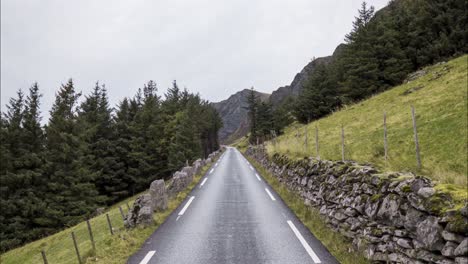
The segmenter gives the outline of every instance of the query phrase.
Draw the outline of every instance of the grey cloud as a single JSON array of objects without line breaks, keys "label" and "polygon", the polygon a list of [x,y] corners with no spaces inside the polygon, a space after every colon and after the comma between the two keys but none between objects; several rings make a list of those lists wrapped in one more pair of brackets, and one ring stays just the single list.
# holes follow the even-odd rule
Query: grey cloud
[{"label": "grey cloud", "polygon": [[[2,110],[10,97],[20,88],[27,89],[34,81],[38,81],[43,94],[42,111],[45,119],[54,100],[55,90],[71,76],[75,81],[78,89],[88,94],[97,80],[105,83],[109,90],[111,103],[115,104],[125,96],[133,96],[137,89],[150,79],[157,81],[161,95],[175,78],[181,85],[211,101],[218,101],[241,89],[255,86],[259,91],[269,92],[289,83],[297,72],[313,57],[329,55],[351,28],[351,23],[360,5],[361,0],[257,0],[218,1],[203,0],[129,1],[119,0],[97,1],[93,0],[73,1],[49,0],[1,0],[1,100]],[[388,0],[368,1],[378,9],[384,6]]]}]

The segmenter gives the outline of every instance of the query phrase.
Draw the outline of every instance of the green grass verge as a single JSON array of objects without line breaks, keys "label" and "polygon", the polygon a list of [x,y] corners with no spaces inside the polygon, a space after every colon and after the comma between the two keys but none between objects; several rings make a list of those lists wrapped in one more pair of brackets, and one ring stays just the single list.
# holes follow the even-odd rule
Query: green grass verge
[{"label": "green grass verge", "polygon": [[37,264],[42,262],[41,250],[45,251],[49,264],[59,264],[78,263],[71,236],[72,230],[75,234],[83,263],[101,263],[106,264],[121,263],[125,263],[129,256],[136,252],[144,242],[166,219],[181,203],[187,196],[206,172],[211,164],[205,166],[199,174],[195,176],[193,182],[182,192],[175,197],[170,199],[168,203],[168,209],[163,212],[158,212],[154,214],[155,224],[146,228],[137,228],[129,230],[125,229],[123,225],[123,220],[118,207],[121,206],[125,213],[127,213],[126,203],[132,204],[139,194],[125,200],[112,206],[105,212],[109,214],[114,230],[114,235],[110,234],[105,214],[95,217],[90,220],[96,245],[96,252],[93,251],[85,221],[77,225],[45,238],[32,242],[21,247],[7,252],[0,256],[0,263],[4,264],[31,263]]},{"label": "green grass verge", "polygon": [[[466,199],[467,173],[467,139],[468,135],[467,126],[467,80],[468,54],[444,63],[425,68],[427,74],[413,81],[397,86],[392,89],[356,104],[348,106],[326,117],[313,122],[305,126],[296,123],[286,128],[285,134],[278,137],[277,144],[268,143],[267,148],[270,155],[275,152],[286,155],[292,159],[301,159],[307,156],[315,155],[316,151],[315,138],[315,126],[319,131],[319,146],[320,158],[328,160],[341,160],[341,124],[345,131],[346,159],[354,160],[363,163],[368,162],[385,171],[410,171],[427,176],[440,183],[451,184],[464,187]],[[422,163],[422,169],[418,170],[416,161],[411,112],[411,106],[415,106]],[[383,114],[385,110],[387,117],[388,139],[388,150],[389,158],[387,163],[384,158],[383,125]],[[305,131],[307,131],[308,139],[307,150],[305,146]]]},{"label": "green grass verge", "polygon": [[338,261],[343,264],[366,264],[370,262],[364,258],[362,254],[352,251],[352,245],[350,240],[329,228],[326,224],[324,219],[316,208],[305,205],[302,199],[300,199],[298,195],[291,192],[282,184],[267,170],[261,165],[253,159],[246,155],[245,155],[248,160],[252,164],[268,183],[280,196],[287,205],[310,231],[314,234]]}]

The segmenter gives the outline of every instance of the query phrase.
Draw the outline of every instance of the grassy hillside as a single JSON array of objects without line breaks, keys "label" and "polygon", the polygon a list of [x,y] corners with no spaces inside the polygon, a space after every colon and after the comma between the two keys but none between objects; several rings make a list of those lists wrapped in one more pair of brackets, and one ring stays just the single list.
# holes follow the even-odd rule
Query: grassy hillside
[{"label": "grassy hillside", "polygon": [[169,200],[168,209],[163,212],[158,212],[154,214],[155,224],[147,228],[137,228],[130,230],[126,230],[123,226],[123,220],[118,207],[121,206],[127,214],[126,202],[131,205],[138,195],[132,197],[111,207],[106,213],[109,214],[114,230],[114,235],[110,234],[105,214],[101,215],[90,220],[96,245],[96,251],[94,255],[93,252],[87,228],[84,222],[53,235],[30,243],[22,247],[7,252],[0,256],[0,263],[4,264],[29,263],[42,263],[41,249],[45,251],[49,263],[72,264],[78,263],[70,232],[74,231],[82,258],[84,263],[101,263],[105,264],[116,263],[125,263],[128,257],[138,250],[144,242],[158,227],[181,203],[206,172],[209,167],[209,164],[202,169],[201,173],[195,176],[194,180],[186,190],[180,193],[175,197]]},{"label": "grassy hillside", "polygon": [[[430,177],[437,182],[466,186],[467,182],[467,65],[468,56],[464,55],[445,63],[428,67],[424,69],[428,73],[423,76],[359,103],[349,106],[326,117],[306,125],[294,124],[286,129],[285,134],[279,137],[276,144],[268,143],[267,148],[269,153],[279,152],[293,158],[302,158],[306,156],[315,156],[315,126],[319,131],[319,150],[321,159],[336,160],[341,160],[341,124],[345,131],[346,159],[362,162],[369,162],[387,171],[410,171]],[[419,140],[421,152],[422,168],[418,170],[416,161],[411,112],[411,106],[415,106]],[[387,163],[384,158],[383,125],[383,116],[384,110],[387,114],[387,119],[389,158]],[[308,136],[307,151],[305,141],[305,130]]]}]

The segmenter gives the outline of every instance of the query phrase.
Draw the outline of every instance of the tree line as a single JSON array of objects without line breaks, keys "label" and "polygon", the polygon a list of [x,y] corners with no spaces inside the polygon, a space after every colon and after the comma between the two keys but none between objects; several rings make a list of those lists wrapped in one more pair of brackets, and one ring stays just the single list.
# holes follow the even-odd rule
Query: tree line
[{"label": "tree line", "polygon": [[251,126],[250,133],[250,143],[255,144],[258,138],[260,142],[271,137],[271,131],[281,135],[284,127],[296,120],[301,123],[307,123],[323,117],[344,106],[370,97],[402,83],[408,74],[420,68],[467,52],[468,48],[466,44],[468,36],[466,28],[467,21],[465,1],[461,0],[392,0],[381,11],[375,12],[373,7],[363,2],[351,30],[345,37],[345,43],[338,46],[329,63],[317,63],[313,72],[307,77],[300,95],[296,98],[289,97],[285,102],[278,106],[273,106],[267,102],[261,102],[252,91],[248,96],[248,115]]},{"label": "tree line", "polygon": [[20,89],[15,98],[11,98],[6,110],[0,117],[1,148],[0,189],[1,193],[0,204],[2,211],[0,215],[0,250],[5,251],[77,223],[92,215],[98,207],[109,205],[146,189],[151,181],[168,177],[187,162],[206,156],[219,148],[217,134],[223,123],[215,109],[198,95],[180,89],[175,81],[165,94],[164,99],[157,95],[156,82],[150,81],[131,98],[124,98],[115,109],[110,107],[106,86],[97,83],[91,93],[80,100],[81,93],[77,92],[71,79],[58,90],[47,125],[41,125],[40,106],[41,95],[37,83],[33,84],[26,96]]},{"label": "tree line", "polygon": [[373,7],[363,3],[353,24],[352,31],[345,36],[345,44],[339,46],[330,64],[319,64],[314,72],[309,76],[301,94],[291,110],[297,120],[302,123],[318,119],[329,114],[342,106],[362,100],[402,83],[408,74],[422,67],[441,61],[450,57],[465,54],[468,50],[466,43],[468,35],[466,28],[467,21],[465,0],[392,0],[386,7],[375,14]]}]

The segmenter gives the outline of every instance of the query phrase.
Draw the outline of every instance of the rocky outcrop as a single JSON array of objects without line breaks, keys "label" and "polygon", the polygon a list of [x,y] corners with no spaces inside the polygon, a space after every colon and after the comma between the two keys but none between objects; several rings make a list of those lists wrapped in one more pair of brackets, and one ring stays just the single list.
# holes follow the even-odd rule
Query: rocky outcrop
[{"label": "rocky outcrop", "polygon": [[[245,89],[232,95],[227,99],[213,104],[214,107],[218,112],[223,122],[223,126],[219,131],[219,138],[222,143],[228,144],[233,142],[237,139],[247,135],[249,128],[249,124],[247,112],[247,96],[250,92],[250,89]],[[310,75],[314,72],[318,65],[323,64],[329,64],[343,50],[344,44],[340,44],[335,50],[333,55],[315,59],[309,63],[298,73],[295,76],[290,84],[279,88],[270,94],[265,93],[255,92],[257,97],[262,101],[268,101],[275,107],[281,104],[289,97],[297,97],[301,92]]]},{"label": "rocky outcrop", "polygon": [[[250,89],[245,89],[232,95],[227,99],[220,102],[214,103],[212,104],[219,114],[223,122],[223,127],[219,131],[218,135],[221,142],[225,143],[243,136],[247,134],[249,129],[249,124],[247,110],[248,103],[247,102],[247,97],[250,92]],[[262,93],[255,91],[256,96],[263,101],[267,101],[270,95],[265,93]]]},{"label": "rocky outcrop", "polygon": [[283,101],[289,97],[296,97],[302,92],[304,84],[307,82],[308,78],[315,70],[318,65],[323,64],[328,64],[332,61],[332,56],[327,56],[325,57],[317,58],[307,64],[300,72],[296,74],[293,80],[290,85],[285,86],[281,87],[271,93],[269,100],[274,106],[280,105]]},{"label": "rocky outcrop", "polygon": [[450,196],[437,191],[429,179],[407,173],[379,173],[374,167],[350,162],[337,162],[318,160],[310,158],[299,161],[291,161],[287,157],[275,154],[271,157],[264,156],[261,151],[256,152],[250,149],[246,153],[256,159],[289,189],[301,197],[306,204],[316,207],[324,217],[329,226],[350,239],[357,250],[362,251],[367,258],[378,263],[467,263],[468,228],[467,207],[460,209],[453,209],[454,204]]}]

